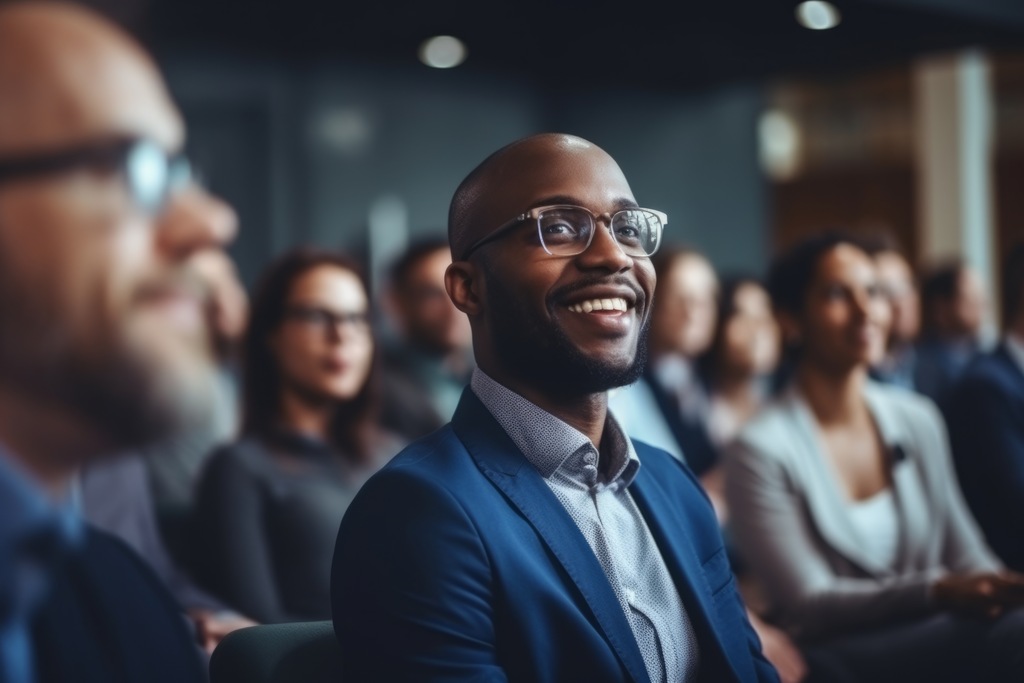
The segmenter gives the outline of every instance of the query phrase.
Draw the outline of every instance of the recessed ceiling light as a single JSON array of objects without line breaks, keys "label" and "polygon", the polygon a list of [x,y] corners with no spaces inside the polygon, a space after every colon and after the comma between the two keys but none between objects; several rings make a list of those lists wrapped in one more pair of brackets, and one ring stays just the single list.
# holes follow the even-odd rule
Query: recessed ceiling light
[{"label": "recessed ceiling light", "polygon": [[799,4],[796,9],[796,16],[799,23],[806,28],[813,30],[825,30],[833,28],[841,22],[841,15],[837,8],[830,3],[822,0],[808,0]]},{"label": "recessed ceiling light", "polygon": [[426,65],[435,68],[451,68],[459,65],[465,60],[467,53],[465,45],[457,38],[450,36],[436,36],[423,42],[419,51],[419,58]]}]

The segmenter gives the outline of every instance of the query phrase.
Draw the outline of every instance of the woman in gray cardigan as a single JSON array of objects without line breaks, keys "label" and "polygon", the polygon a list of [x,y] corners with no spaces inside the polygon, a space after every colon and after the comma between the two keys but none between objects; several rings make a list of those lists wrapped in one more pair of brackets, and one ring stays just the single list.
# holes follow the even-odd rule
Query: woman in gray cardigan
[{"label": "woman in gray cardigan", "polygon": [[964,504],[951,467],[945,427],[931,402],[907,391],[870,382],[867,373],[870,362],[882,353],[890,316],[888,303],[878,289],[871,257],[852,240],[839,235],[826,235],[803,243],[774,263],[769,281],[774,307],[788,339],[796,344],[792,376],[786,388],[747,426],[725,456],[726,486],[734,542],[766,594],[772,618],[799,640],[820,679],[857,681],[1024,680],[1024,609],[1024,577],[1006,571],[988,548]]}]

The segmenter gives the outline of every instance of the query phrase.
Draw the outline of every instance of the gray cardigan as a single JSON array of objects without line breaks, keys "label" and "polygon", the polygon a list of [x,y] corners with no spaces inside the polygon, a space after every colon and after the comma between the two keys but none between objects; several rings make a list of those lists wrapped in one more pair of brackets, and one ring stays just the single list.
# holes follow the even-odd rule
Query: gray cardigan
[{"label": "gray cardigan", "polygon": [[949,572],[993,571],[1001,568],[966,508],[952,469],[945,426],[931,401],[904,389],[868,382],[865,397],[889,457],[897,509],[900,544],[895,569],[874,564],[849,517],[846,495],[823,453],[816,420],[795,386],[767,405],[725,453],[726,489],[733,537],[738,550],[764,588],[776,620],[798,638],[807,640],[925,615],[932,611],[928,589],[935,579]]}]

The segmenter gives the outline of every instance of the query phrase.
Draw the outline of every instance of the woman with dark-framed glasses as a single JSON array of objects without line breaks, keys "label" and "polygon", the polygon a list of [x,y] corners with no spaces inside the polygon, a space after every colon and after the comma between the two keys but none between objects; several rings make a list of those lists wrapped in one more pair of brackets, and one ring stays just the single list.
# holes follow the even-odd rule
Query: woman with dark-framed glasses
[{"label": "woman with dark-framed glasses", "polygon": [[243,369],[244,422],[242,439],[215,452],[203,474],[198,493],[196,519],[200,541],[199,572],[209,586],[238,611],[264,623],[330,618],[330,573],[335,536],[343,514],[362,483],[400,449],[401,443],[375,426],[374,343],[370,324],[368,294],[358,265],[339,253],[301,249],[282,256],[265,274],[253,302],[251,322],[245,338]]}]

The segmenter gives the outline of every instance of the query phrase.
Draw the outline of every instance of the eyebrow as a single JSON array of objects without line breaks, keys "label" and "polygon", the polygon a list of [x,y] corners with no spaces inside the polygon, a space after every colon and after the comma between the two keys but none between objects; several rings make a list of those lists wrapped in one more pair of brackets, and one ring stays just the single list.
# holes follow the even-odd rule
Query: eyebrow
[{"label": "eyebrow", "polygon": [[[543,198],[532,203],[529,208],[535,208],[540,206],[557,205],[573,205],[587,208],[586,203],[577,197],[569,195],[554,195]],[[623,197],[614,200],[613,204],[616,210],[630,209],[639,207],[635,200]]]}]

